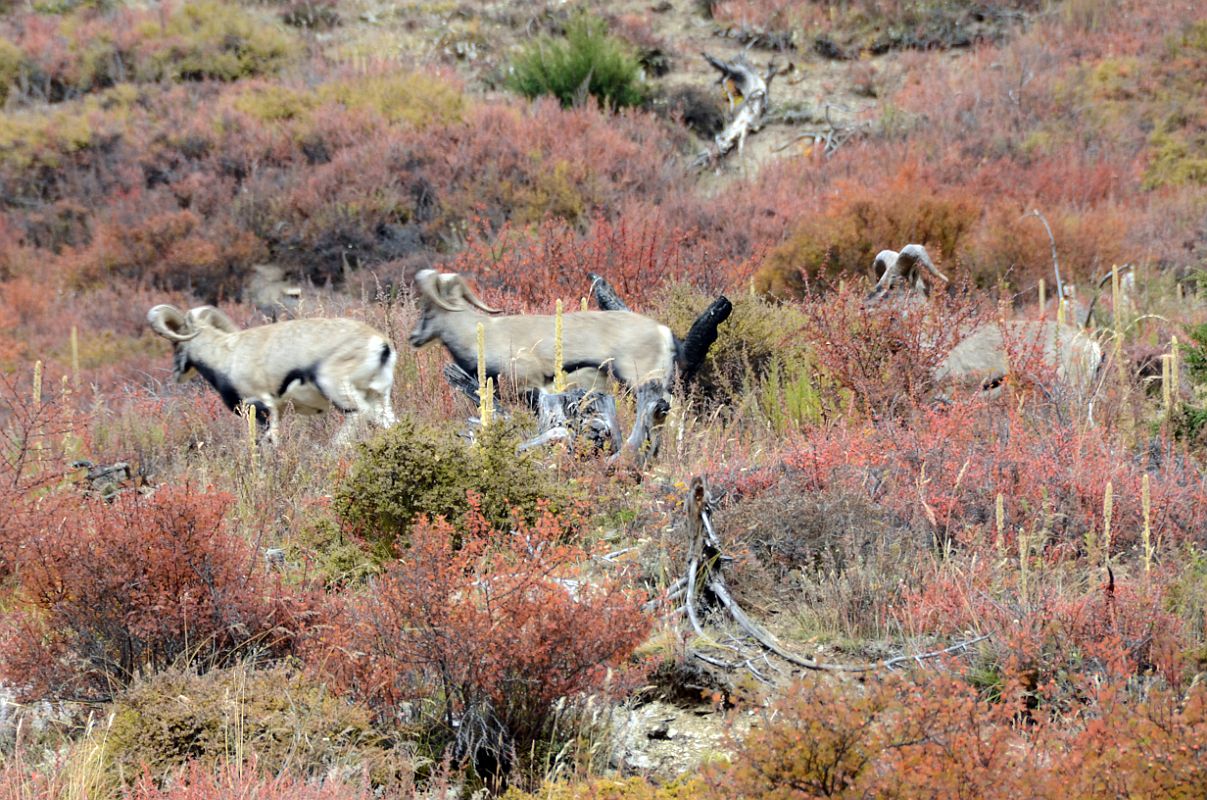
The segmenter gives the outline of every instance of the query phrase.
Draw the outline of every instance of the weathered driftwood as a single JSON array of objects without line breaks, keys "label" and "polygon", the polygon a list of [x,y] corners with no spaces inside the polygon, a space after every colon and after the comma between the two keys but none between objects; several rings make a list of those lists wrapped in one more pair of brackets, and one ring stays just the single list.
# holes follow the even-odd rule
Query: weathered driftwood
[{"label": "weathered driftwood", "polygon": [[[793,147],[803,139],[811,139],[813,148],[820,147],[822,155],[827,158],[832,157],[846,142],[870,132],[871,126],[865,122],[852,125],[835,122],[831,117],[832,105],[826,104],[825,109],[826,127],[801,131],[790,142],[777,148],[777,152]],[[767,122],[794,124],[802,121],[798,112],[786,112],[768,118]]]},{"label": "weathered driftwood", "polygon": [[[694,631],[703,640],[712,641],[716,638],[707,633],[704,626],[704,613],[709,607],[716,613],[724,613],[761,648],[794,666],[810,670],[850,672],[864,672],[880,669],[891,669],[906,662],[919,662],[964,650],[988,638],[984,634],[940,650],[914,655],[905,655],[872,663],[858,664],[835,664],[820,662],[793,652],[747,614],[729,591],[721,567],[726,560],[720,540],[711,522],[712,498],[703,479],[697,476],[690,483],[686,505],[688,542],[686,572],[684,584],[684,606],[687,617]],[[692,656],[708,664],[729,669],[745,667],[761,680],[767,679],[752,666],[753,658],[743,643],[734,641],[728,649],[740,656],[737,662],[727,662],[694,648],[689,651]],[[679,586],[677,582],[672,588],[677,591]]]},{"label": "weathered driftwood", "polygon": [[620,436],[615,397],[582,389],[573,389],[566,392],[554,393],[541,392],[537,401],[538,435],[518,446],[520,452],[542,446],[557,441],[567,441],[572,449],[586,442],[589,451],[613,454],[618,451]]},{"label": "weathered driftwood", "polygon": [[476,379],[454,362],[448,362],[443,369],[444,377],[451,387],[466,395],[473,403],[475,407],[480,406],[480,398],[478,392],[478,383]]},{"label": "weathered driftwood", "polygon": [[680,368],[680,376],[683,381],[689,383],[696,377],[704,363],[705,357],[718,337],[718,326],[729,318],[733,309],[732,302],[722,295],[716,298],[695,321],[683,341]]},{"label": "weathered driftwood", "polygon": [[[568,442],[572,450],[586,444],[588,452],[605,453],[613,460],[634,455],[641,464],[656,456],[660,448],[662,429],[670,409],[662,383],[651,381],[639,387],[636,393],[637,415],[633,430],[621,446],[622,435],[618,418],[616,399],[613,395],[577,388],[561,393],[538,391],[534,404],[538,419],[538,435],[518,445],[517,451],[522,452],[560,441]],[[443,373],[447,382],[474,403],[475,407],[479,404],[478,382],[453,362],[445,366]],[[468,420],[473,427],[481,423],[475,416]],[[506,416],[496,409],[495,416]]]},{"label": "weathered driftwood", "polygon": [[[703,52],[703,56],[720,74],[719,83],[725,87],[730,103],[732,118],[722,131],[715,136],[713,146],[699,155],[693,164],[698,167],[714,164],[736,148],[740,155],[747,136],[761,128],[770,105],[769,88],[772,79],[781,72],[781,67],[772,63],[765,74],[761,74],[741,55],[733,61],[723,61]],[[736,103],[735,95],[741,98],[740,103]]]},{"label": "weathered driftwood", "polygon": [[614,459],[626,456],[636,456],[639,462],[644,462],[657,456],[661,446],[661,433],[671,407],[665,398],[665,390],[661,383],[652,381],[640,386],[636,393],[636,403],[637,411],[634,426],[620,453],[613,456]]},{"label": "weathered driftwood", "polygon": [[591,292],[599,308],[606,311],[626,311],[630,310],[627,305],[619,296],[607,280],[596,273],[590,272],[587,277],[591,280]]}]

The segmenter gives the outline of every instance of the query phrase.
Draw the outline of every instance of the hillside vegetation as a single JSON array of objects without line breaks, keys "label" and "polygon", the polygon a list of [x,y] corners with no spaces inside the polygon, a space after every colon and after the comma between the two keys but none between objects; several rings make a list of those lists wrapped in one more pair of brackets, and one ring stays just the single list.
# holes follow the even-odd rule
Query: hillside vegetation
[{"label": "hillside vegetation", "polygon": [[[450,798],[485,792],[510,799],[1197,797],[1207,794],[1207,143],[1207,5],[1136,0],[621,0],[487,2],[0,0],[0,716],[0,796],[16,798]],[[515,313],[579,308],[597,272],[635,309],[684,334],[719,293],[735,305],[695,382],[678,388],[656,459],[607,461],[558,445],[516,453],[538,424],[504,380],[498,403],[508,414],[469,437],[475,407],[444,382],[445,350],[406,344],[419,316],[412,279],[424,267],[463,273],[487,303]],[[273,446],[204,384],[172,382],[172,350],[145,322],[153,304],[218,305],[240,326],[265,324],[248,288],[253,266],[273,264],[301,287],[297,317],[356,317],[386,334],[399,350],[392,402],[401,422],[344,449],[329,444],[341,420],[288,414]],[[933,371],[971,325],[1056,318],[1083,324],[1106,358],[1085,392],[1063,383],[1026,343],[1007,338],[1012,370],[993,394],[940,390]],[[732,597],[786,648],[827,665],[860,665],[951,648],[945,655],[857,673],[802,669],[772,654],[752,660],[732,619],[714,609],[698,633],[673,590],[688,564],[688,486],[706,479]],[[701,52],[776,66],[770,122],[725,160],[694,167],[731,108]],[[879,251],[922,243],[951,282],[913,309],[865,304]],[[620,398],[620,424],[634,425],[634,402]],[[1058,310],[1056,280],[1072,295]]]}]

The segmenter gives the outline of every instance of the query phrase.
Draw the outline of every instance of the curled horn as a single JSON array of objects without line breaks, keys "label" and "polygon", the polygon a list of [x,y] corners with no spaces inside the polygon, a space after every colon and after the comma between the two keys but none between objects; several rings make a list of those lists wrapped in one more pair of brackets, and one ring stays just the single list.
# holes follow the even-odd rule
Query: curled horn
[{"label": "curled horn", "polygon": [[946,283],[950,282],[948,278],[935,267],[926,250],[922,245],[910,244],[903,248],[899,255],[900,262],[904,268],[916,268],[919,264],[930,274]]},{"label": "curled horn", "polygon": [[486,313],[497,313],[499,309],[491,307],[483,302],[473,291],[460,275],[455,276],[456,282],[466,300],[470,303]]},{"label": "curled horn", "polygon": [[442,309],[449,311],[456,311],[463,310],[459,306],[449,303],[443,296],[447,282],[443,280],[446,276],[438,275],[434,269],[423,269],[415,275],[415,282],[421,293]]},{"label": "curled horn", "polygon": [[236,333],[240,330],[230,318],[218,309],[212,306],[202,306],[189,313],[199,322],[219,330],[229,333]]},{"label": "curled horn", "polygon": [[181,342],[190,340],[197,336],[199,331],[195,330],[187,318],[176,307],[166,304],[154,306],[147,314],[147,322],[154,331],[163,337],[174,342]]}]

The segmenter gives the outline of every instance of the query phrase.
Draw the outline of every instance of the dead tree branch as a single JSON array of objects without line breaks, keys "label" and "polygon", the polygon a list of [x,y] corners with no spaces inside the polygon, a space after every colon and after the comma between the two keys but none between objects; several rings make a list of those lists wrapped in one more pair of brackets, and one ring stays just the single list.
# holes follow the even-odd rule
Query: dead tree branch
[{"label": "dead tree branch", "polygon": [[725,89],[729,101],[732,118],[722,131],[715,136],[713,146],[699,154],[693,163],[696,168],[713,165],[736,148],[740,155],[747,136],[761,129],[766,114],[770,106],[769,89],[772,79],[783,70],[780,66],[772,62],[765,74],[761,74],[741,55],[733,61],[723,61],[705,53],[701,54],[720,74],[718,81]]},{"label": "dead tree branch", "polygon": [[[917,663],[962,651],[990,637],[983,635],[954,644],[941,650],[914,655],[905,655],[877,662],[861,664],[835,664],[820,662],[793,652],[747,614],[730,593],[720,566],[726,561],[719,538],[711,522],[713,500],[703,479],[697,475],[690,483],[686,505],[688,545],[687,552],[685,605],[692,628],[701,639],[711,639],[704,627],[704,605],[711,601],[716,611],[723,609],[732,620],[764,650],[797,667],[814,671],[859,672],[887,669],[909,662]],[[708,657],[694,649],[690,653],[706,663],[717,666],[719,659]],[[744,656],[743,660],[730,667],[745,666],[754,673],[750,666],[751,656]],[[766,680],[764,676],[755,674],[761,680]]]}]

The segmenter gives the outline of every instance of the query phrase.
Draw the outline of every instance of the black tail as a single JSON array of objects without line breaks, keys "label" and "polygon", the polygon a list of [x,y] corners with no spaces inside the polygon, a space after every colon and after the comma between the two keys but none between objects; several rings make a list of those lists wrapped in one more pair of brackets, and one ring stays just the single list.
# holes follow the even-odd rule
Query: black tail
[{"label": "black tail", "polygon": [[681,375],[684,381],[690,381],[700,369],[709,350],[718,337],[717,327],[730,316],[733,308],[732,304],[725,296],[719,296],[710,305],[695,321],[682,343]]},{"label": "black tail", "polygon": [[607,311],[626,311],[630,310],[606,279],[595,273],[588,273],[588,277],[592,282],[592,293],[600,309]]}]

